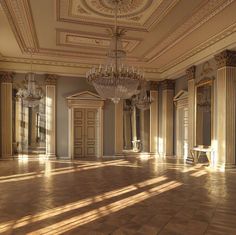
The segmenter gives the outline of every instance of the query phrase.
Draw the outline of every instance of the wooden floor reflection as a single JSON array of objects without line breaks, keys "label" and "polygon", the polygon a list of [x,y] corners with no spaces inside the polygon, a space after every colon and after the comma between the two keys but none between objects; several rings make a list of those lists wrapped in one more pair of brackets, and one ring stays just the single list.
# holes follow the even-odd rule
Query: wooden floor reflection
[{"label": "wooden floor reflection", "polygon": [[160,159],[156,158],[148,159],[130,158],[98,160],[94,159],[79,160],[75,161],[39,159],[23,157],[25,158],[0,162],[0,234],[94,234],[99,235],[110,234],[114,235],[131,234],[139,235],[166,234],[236,234],[236,227],[235,222],[236,216],[235,201],[236,197],[235,170],[220,172],[210,170],[201,166],[189,166],[173,159]]}]

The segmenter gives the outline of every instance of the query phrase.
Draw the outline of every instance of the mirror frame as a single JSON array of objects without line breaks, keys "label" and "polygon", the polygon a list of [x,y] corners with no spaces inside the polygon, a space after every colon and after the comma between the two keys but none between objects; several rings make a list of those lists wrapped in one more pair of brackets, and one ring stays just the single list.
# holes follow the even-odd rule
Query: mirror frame
[{"label": "mirror frame", "polygon": [[197,145],[197,89],[205,85],[210,85],[211,87],[211,145],[206,147],[211,147],[212,143],[213,135],[213,129],[214,125],[213,121],[214,121],[213,117],[214,111],[214,88],[213,84],[215,77],[205,77],[195,84],[195,106],[194,125],[195,132],[194,139],[194,144],[195,146],[199,146],[201,145]]}]

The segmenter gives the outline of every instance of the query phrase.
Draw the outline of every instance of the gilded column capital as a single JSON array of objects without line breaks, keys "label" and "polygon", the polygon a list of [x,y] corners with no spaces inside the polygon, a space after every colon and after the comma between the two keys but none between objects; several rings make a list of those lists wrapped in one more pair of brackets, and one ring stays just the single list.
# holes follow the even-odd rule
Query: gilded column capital
[{"label": "gilded column capital", "polygon": [[3,83],[13,83],[13,81],[14,73],[12,72],[4,71],[0,71],[0,82]]},{"label": "gilded column capital", "polygon": [[219,69],[223,67],[229,66],[230,67],[236,67],[236,51],[226,50],[216,55],[215,54],[216,65],[217,63],[217,68]]},{"label": "gilded column capital", "polygon": [[188,80],[195,79],[196,75],[196,66],[192,66],[190,67],[186,70],[187,81]]},{"label": "gilded column capital", "polygon": [[58,75],[54,74],[46,74],[45,77],[45,84],[48,85],[56,85],[57,83]]},{"label": "gilded column capital", "polygon": [[175,86],[175,82],[176,81],[167,79],[165,80],[164,80],[160,82],[161,88],[163,90],[174,90]]},{"label": "gilded column capital", "polygon": [[150,81],[148,82],[149,84],[149,89],[153,91],[158,91],[159,83],[158,81]]}]

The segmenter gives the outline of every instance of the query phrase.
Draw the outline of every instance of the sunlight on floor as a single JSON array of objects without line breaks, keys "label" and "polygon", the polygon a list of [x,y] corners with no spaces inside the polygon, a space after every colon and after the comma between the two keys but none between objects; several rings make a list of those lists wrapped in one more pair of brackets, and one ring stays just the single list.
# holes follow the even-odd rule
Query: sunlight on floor
[{"label": "sunlight on floor", "polygon": [[0,184],[2,183],[26,180],[44,177],[48,177],[63,174],[77,172],[88,170],[105,167],[107,166],[128,167],[134,168],[140,166],[131,165],[128,161],[122,160],[115,160],[113,161],[103,162],[99,162],[95,163],[91,162],[90,164],[86,164],[75,166],[60,168],[55,169],[51,169],[51,165],[47,164],[45,164],[45,170],[43,171],[28,173],[18,174],[5,176],[1,176],[0,179]]},{"label": "sunlight on floor", "polygon": [[90,211],[70,218],[41,229],[40,229],[27,234],[29,234],[33,235],[34,234],[45,234],[49,235],[51,234],[55,235],[56,234],[61,234],[67,232],[80,226],[86,224],[95,220],[111,214],[140,202],[141,202],[151,197],[153,197],[178,187],[182,185],[183,184],[175,181],[171,181],[163,184],[145,191],[115,202]]}]

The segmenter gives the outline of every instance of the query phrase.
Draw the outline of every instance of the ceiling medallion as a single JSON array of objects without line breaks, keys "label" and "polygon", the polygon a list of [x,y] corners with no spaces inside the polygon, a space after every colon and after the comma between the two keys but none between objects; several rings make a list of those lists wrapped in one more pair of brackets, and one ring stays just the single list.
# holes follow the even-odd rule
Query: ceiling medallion
[{"label": "ceiling medallion", "polygon": [[81,4],[85,10],[94,14],[100,16],[108,18],[114,18],[115,10],[115,4],[118,4],[118,8],[119,18],[130,18],[139,16],[142,13],[150,7],[153,2],[153,0],[80,0]]}]

